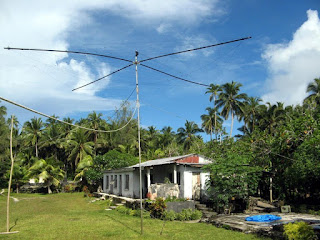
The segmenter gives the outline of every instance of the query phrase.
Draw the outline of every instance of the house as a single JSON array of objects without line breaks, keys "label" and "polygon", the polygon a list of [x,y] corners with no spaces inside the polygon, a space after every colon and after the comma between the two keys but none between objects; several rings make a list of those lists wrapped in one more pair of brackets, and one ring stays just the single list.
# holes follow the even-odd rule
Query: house
[{"label": "house", "polygon": [[[179,187],[179,197],[198,200],[206,197],[206,182],[209,178],[209,172],[204,171],[202,167],[212,162],[211,160],[202,156],[195,154],[189,154],[187,155],[151,160],[141,163],[142,177],[142,194],[144,199],[148,192],[149,187],[153,184],[160,183],[164,183],[166,179],[175,184]],[[132,198],[139,198],[139,164],[116,170],[108,170],[103,173],[103,192],[120,196]]]}]

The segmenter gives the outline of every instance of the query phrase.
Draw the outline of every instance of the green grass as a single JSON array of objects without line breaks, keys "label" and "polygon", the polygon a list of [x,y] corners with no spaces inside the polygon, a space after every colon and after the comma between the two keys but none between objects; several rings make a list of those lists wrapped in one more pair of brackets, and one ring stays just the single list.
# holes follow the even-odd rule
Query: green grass
[{"label": "green grass", "polygon": [[[45,195],[37,194],[12,194],[15,197],[21,200],[17,203],[11,202],[10,226],[13,227],[10,231],[20,231],[16,234],[4,235],[0,235],[0,239],[74,239],[78,240],[83,239],[199,239],[213,239],[217,240],[221,239],[225,240],[232,239],[259,239],[258,237],[215,227],[209,224],[201,223],[166,222],[163,231],[162,235],[160,235],[164,222],[160,220],[150,219],[144,219],[144,233],[142,237],[140,234],[140,218],[132,216],[124,215],[116,211],[106,211],[106,202],[102,201],[98,201],[94,203],[90,203],[91,199],[83,197],[83,193],[62,193],[58,194]],[[6,231],[6,197],[0,195],[0,232]]]}]

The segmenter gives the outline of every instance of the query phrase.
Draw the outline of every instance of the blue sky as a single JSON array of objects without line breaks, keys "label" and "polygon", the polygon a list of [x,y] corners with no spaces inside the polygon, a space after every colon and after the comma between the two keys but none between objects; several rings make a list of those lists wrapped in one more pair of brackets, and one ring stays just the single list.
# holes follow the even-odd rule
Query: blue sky
[{"label": "blue sky", "polygon": [[[135,77],[134,66],[122,71],[109,78],[75,92],[70,92],[73,88],[96,79],[126,65],[125,62],[98,57],[36,52],[22,52],[2,50],[6,46],[17,47],[58,49],[93,52],[134,60],[135,50],[138,50],[140,59],[245,37],[252,36],[250,40],[146,62],[150,66],[186,79],[207,84],[213,83],[218,84],[235,81],[243,84],[242,91],[251,96],[256,96],[273,103],[281,101],[288,105],[300,103],[306,95],[305,90],[308,83],[320,75],[320,27],[318,10],[320,6],[319,0],[291,1],[289,5],[278,1],[260,1],[252,0],[234,1],[210,0],[144,1],[140,0],[78,1],[76,6],[71,1],[60,1],[50,3],[43,1],[0,1],[0,22],[1,32],[0,47],[0,96],[7,98],[48,114],[55,114],[62,118],[68,116],[78,119],[93,111],[103,112],[105,118],[113,114],[113,110],[131,93],[135,85]],[[204,87],[183,82],[139,66],[140,97],[141,103],[141,124],[145,127],[153,125],[158,129],[170,125],[175,131],[188,120],[201,124],[200,116],[205,113],[205,108],[212,105]],[[8,109],[8,114],[16,114],[22,123],[35,115],[5,103]],[[228,133],[230,129],[230,119],[224,123]],[[235,129],[242,124],[236,123]],[[130,100],[135,99],[135,93]]]}]

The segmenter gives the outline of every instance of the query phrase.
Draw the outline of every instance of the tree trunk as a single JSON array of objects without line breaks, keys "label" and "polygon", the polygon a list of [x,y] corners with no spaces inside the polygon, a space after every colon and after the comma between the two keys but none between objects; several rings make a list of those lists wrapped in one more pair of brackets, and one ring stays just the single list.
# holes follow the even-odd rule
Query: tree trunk
[{"label": "tree trunk", "polygon": [[231,121],[232,119],[231,124],[230,135],[230,139],[232,137],[233,123],[234,118],[233,111],[231,111]]},{"label": "tree trunk", "polygon": [[48,185],[47,189],[48,187],[48,194],[51,194],[52,192],[50,188],[50,185]]},{"label": "tree trunk", "polygon": [[270,193],[270,201],[272,204],[273,200],[273,194],[272,190],[273,186],[272,180],[273,180],[271,176],[270,179],[270,191],[269,189]]},{"label": "tree trunk", "polygon": [[38,151],[37,140],[35,143],[36,156],[38,159]]},{"label": "tree trunk", "polygon": [[17,182],[16,187],[16,193],[19,193],[19,184]]},{"label": "tree trunk", "polygon": [[[216,124],[217,126],[216,121],[216,117],[217,119],[216,112],[216,108],[215,110],[215,129],[214,127],[215,131],[216,134],[215,135],[216,137],[216,141],[217,139],[217,129]],[[214,108],[216,107],[216,103],[215,105],[216,99],[214,95]]]},{"label": "tree trunk", "polygon": [[[270,184],[269,189],[270,187],[269,191],[270,197],[270,201],[272,204],[273,200],[273,190],[272,192],[273,184],[273,179],[271,174],[270,176]],[[272,163],[270,160],[270,171],[272,171]]]}]

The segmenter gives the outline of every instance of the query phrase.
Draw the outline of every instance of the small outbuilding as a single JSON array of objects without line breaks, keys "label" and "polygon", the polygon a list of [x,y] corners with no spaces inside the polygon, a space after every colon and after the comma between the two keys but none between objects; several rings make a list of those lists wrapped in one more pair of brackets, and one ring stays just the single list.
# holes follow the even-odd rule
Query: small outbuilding
[{"label": "small outbuilding", "polygon": [[[206,197],[206,182],[209,178],[209,172],[204,171],[202,167],[212,162],[211,160],[203,156],[196,154],[190,154],[186,155],[152,160],[141,163],[142,173],[142,194],[143,198],[147,197],[148,191],[151,185],[160,184],[167,182],[170,182],[178,188],[178,194],[179,198],[185,198],[197,200],[204,200]],[[139,198],[139,164],[116,170],[108,170],[103,173],[103,192],[110,194],[132,198]]]}]

